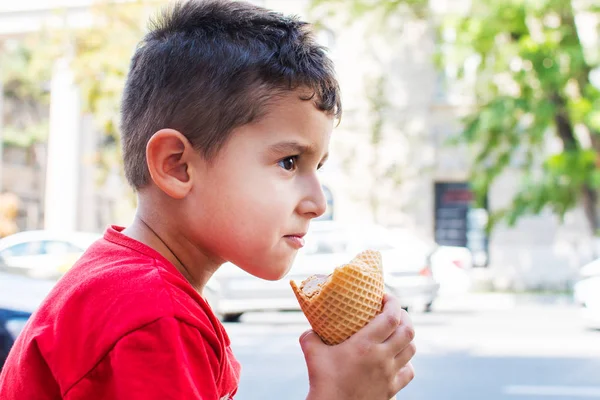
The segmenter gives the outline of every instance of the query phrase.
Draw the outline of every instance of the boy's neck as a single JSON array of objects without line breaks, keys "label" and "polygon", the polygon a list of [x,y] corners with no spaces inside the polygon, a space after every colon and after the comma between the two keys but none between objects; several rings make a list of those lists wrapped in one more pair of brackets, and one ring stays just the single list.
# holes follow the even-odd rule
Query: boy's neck
[{"label": "boy's neck", "polygon": [[[157,251],[170,262],[174,265],[177,269],[198,293],[202,295],[205,285],[218,266],[212,267],[206,265],[206,269],[185,260],[207,258],[205,257],[195,257],[183,247],[179,241],[168,233],[166,227],[162,227],[142,215],[138,212],[135,217],[132,224],[122,231],[123,234],[148,246]],[[199,252],[198,248],[190,250]]]}]

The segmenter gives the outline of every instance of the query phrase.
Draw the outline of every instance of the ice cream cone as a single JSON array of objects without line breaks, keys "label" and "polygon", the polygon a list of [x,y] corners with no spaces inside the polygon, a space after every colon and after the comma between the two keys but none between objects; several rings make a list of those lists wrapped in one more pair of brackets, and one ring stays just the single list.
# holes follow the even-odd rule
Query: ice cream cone
[{"label": "ice cream cone", "polygon": [[317,289],[307,294],[303,288],[311,284],[311,280],[306,281],[299,287],[291,280],[292,287],[302,309],[313,329],[326,344],[333,345],[341,343],[367,324],[374,316],[381,312],[384,289],[383,278],[380,270],[370,267],[359,259],[335,269],[331,275],[323,278],[317,277],[312,279],[322,279],[322,283],[316,283]]},{"label": "ice cream cone", "polygon": [[336,268],[330,276],[315,275],[302,282],[299,287],[293,280],[290,283],[302,309],[313,329],[327,345],[335,345],[344,341],[363,327],[376,315],[381,312],[384,290],[380,252],[368,250],[359,254],[349,263]]},{"label": "ice cream cone", "polygon": [[365,250],[357,255],[350,263],[354,263],[360,261],[366,264],[370,268],[382,272],[382,257],[380,252],[375,250]]},{"label": "ice cream cone", "polygon": [[[312,328],[327,345],[335,345],[343,342],[363,327],[382,310],[384,290],[381,255],[378,251],[368,250],[359,254],[349,263],[336,268],[331,275],[314,275],[305,280],[299,286],[293,281],[289,281],[303,312],[307,318]],[[390,400],[396,400],[395,396]]]}]

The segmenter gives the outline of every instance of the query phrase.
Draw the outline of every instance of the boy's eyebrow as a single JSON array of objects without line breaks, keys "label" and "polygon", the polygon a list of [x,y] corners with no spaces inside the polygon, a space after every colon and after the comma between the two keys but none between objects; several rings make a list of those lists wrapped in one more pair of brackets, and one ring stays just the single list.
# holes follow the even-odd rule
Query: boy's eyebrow
[{"label": "boy's eyebrow", "polygon": [[[288,153],[303,154],[313,154],[317,152],[314,146],[302,144],[296,141],[288,141],[276,143],[268,147],[269,152],[276,154]],[[322,162],[328,158],[329,152],[323,156]]]},{"label": "boy's eyebrow", "polygon": [[299,153],[297,154],[306,153],[310,153],[314,152],[313,146],[309,145],[305,145],[295,141],[288,141],[276,143],[268,147],[268,151],[275,153]]}]

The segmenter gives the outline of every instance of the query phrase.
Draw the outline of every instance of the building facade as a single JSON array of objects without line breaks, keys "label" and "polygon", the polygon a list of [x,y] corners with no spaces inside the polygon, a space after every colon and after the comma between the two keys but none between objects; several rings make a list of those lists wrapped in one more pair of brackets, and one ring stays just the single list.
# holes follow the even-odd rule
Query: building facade
[{"label": "building facade", "polygon": [[[344,115],[332,138],[331,158],[322,174],[323,182],[331,194],[333,218],[348,221],[374,221],[383,225],[408,227],[433,240],[450,240],[467,235],[473,243],[485,244],[484,249],[478,248],[477,261],[487,266],[473,272],[481,283],[499,289],[566,289],[575,277],[579,266],[593,257],[594,242],[588,233],[582,211],[575,208],[562,223],[550,213],[524,218],[513,229],[501,224],[489,238],[482,238],[481,233],[465,226],[468,217],[446,218],[451,212],[440,208],[441,200],[456,198],[456,194],[440,196],[440,190],[468,184],[470,165],[467,149],[446,146],[446,139],[461,129],[459,117],[469,105],[465,98],[445,90],[431,59],[436,47],[434,31],[427,21],[404,21],[394,38],[374,33],[368,20],[349,25],[344,18],[330,18],[319,25],[319,40],[328,48],[335,63],[343,93]],[[109,222],[127,223],[133,210],[116,172],[107,187],[98,188],[94,183],[94,166],[88,161],[100,142],[88,117],[81,114],[77,91],[66,67],[57,59],[51,88],[53,104],[70,104],[70,107],[51,107],[48,146],[39,149],[41,161],[37,167],[23,166],[19,173],[6,156],[3,168],[4,187],[28,198],[25,228],[55,227],[100,231]],[[0,40],[8,40],[34,31],[45,25],[82,26],[89,22],[90,0],[24,1],[0,5]],[[489,211],[507,205],[515,191],[516,171],[509,171],[492,187],[487,200]],[[253,0],[257,4],[310,19],[316,18],[314,12],[310,13],[307,0]],[[481,220],[481,213],[470,214]]]}]

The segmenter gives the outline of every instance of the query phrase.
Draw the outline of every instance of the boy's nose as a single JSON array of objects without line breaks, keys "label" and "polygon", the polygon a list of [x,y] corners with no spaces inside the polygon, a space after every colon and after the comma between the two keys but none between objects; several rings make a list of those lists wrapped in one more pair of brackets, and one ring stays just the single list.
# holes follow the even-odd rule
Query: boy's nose
[{"label": "boy's nose", "polygon": [[310,192],[301,202],[299,206],[299,210],[301,214],[305,215],[311,218],[316,218],[324,214],[327,207],[327,203],[325,195],[321,185],[318,181],[316,184],[310,184]]}]

